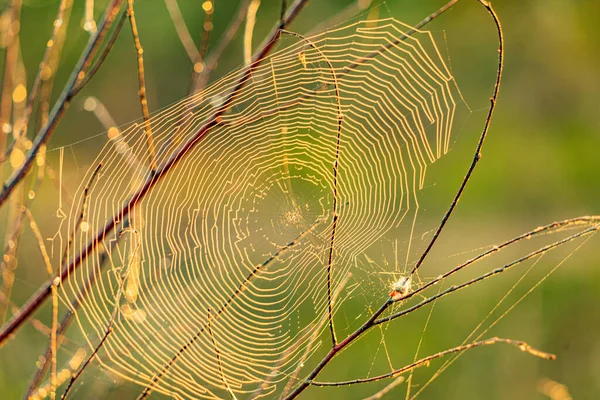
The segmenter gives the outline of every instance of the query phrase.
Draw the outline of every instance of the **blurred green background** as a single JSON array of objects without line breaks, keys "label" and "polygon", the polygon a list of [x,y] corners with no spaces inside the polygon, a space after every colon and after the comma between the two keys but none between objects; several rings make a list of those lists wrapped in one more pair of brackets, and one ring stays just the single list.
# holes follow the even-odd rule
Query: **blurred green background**
[{"label": "blurred green background", "polygon": [[[600,213],[598,204],[600,168],[600,35],[596,32],[600,3],[595,0],[505,0],[492,2],[502,21],[506,44],[506,64],[498,106],[480,164],[455,213],[422,273],[425,279],[477,253],[478,248],[511,238],[536,226],[571,217]],[[463,356],[421,393],[420,398],[509,399],[549,399],[542,383],[549,379],[566,386],[574,399],[600,399],[600,262],[597,237],[573,254],[574,245],[545,256],[506,302],[508,308],[567,256],[567,261],[487,334],[524,340],[536,347],[558,355],[554,362],[538,359],[502,345],[473,350]],[[425,207],[434,210],[423,224],[433,228],[467,168],[486,113],[495,74],[497,41],[491,18],[475,0],[463,0],[428,26],[449,63],[469,107],[474,110],[456,126],[451,153],[429,172],[428,183],[435,186],[436,195],[424,196]],[[91,82],[74,101],[48,146],[50,162],[58,159],[57,147],[65,146],[65,183],[74,190],[104,141],[103,126],[82,107],[87,95],[99,98],[120,126],[140,117],[135,56],[130,30],[125,27],[108,59]],[[188,91],[192,67],[161,0],[137,1],[136,11],[144,53],[150,111],[156,111],[184,97]],[[527,264],[506,275],[437,303],[419,354],[423,356],[461,343],[526,270]],[[19,398],[28,383],[38,357],[47,344],[44,335],[29,324],[0,351],[0,398]],[[25,0],[22,9],[21,48],[30,86],[49,37],[58,1]],[[382,335],[372,334],[354,346],[323,373],[323,379],[345,379],[363,376],[374,364],[373,372],[386,372],[380,353],[374,354]],[[390,325],[384,335],[396,368],[411,361],[429,311],[417,315]],[[15,304],[22,304],[45,279],[31,232],[25,231],[12,297]],[[430,0],[376,0],[362,16],[392,17],[413,25],[444,3]],[[54,92],[56,99],[90,34],[81,29],[84,2],[76,2]],[[85,385],[75,392],[77,398],[127,398],[139,394],[139,388],[130,384],[115,385],[114,379],[96,368],[79,383]],[[305,34],[352,3],[344,0],[312,0],[289,29]],[[57,231],[56,190],[52,183],[44,183],[32,208],[44,235],[50,237]],[[258,11],[254,40],[255,49],[279,17],[280,1],[263,0]],[[344,389],[308,389],[303,398],[361,398],[386,385],[381,383]],[[216,1],[209,53],[237,9],[237,1]],[[234,39],[211,78],[220,77],[243,63],[241,37]],[[199,42],[203,14],[198,1],[178,1],[189,29]],[[440,365],[439,361],[417,372],[412,393],[417,392]],[[389,398],[404,397],[405,383],[390,393]],[[100,15],[107,2],[95,2],[96,16]],[[41,321],[49,321],[47,308],[38,314]],[[494,258],[478,272],[498,266]],[[357,308],[365,307],[355,298]]]}]

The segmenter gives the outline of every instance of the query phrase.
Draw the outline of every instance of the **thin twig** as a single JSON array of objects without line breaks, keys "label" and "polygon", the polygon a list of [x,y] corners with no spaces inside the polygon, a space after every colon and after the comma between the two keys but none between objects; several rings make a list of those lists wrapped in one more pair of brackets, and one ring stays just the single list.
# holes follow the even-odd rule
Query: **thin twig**
[{"label": "thin twig", "polygon": [[220,41],[204,60],[202,64],[194,65],[194,72],[192,75],[192,83],[190,89],[190,94],[200,91],[205,87],[208,81],[210,74],[215,68],[225,50],[237,33],[241,26],[244,20],[252,0],[242,0],[238,9],[237,13],[224,33],[221,37]]},{"label": "thin twig", "polygon": [[256,18],[256,14],[261,3],[261,0],[252,0],[247,10],[245,30],[244,32],[243,49],[243,57],[245,65],[250,65],[252,61],[252,40]]},{"label": "thin twig", "polygon": [[[303,354],[299,360],[296,368],[289,377],[288,382],[282,393],[282,397],[286,395],[291,389],[304,363],[311,352],[313,346],[319,337],[322,327],[328,320],[328,315],[326,312],[321,319],[315,324],[312,335],[306,344]],[[342,280],[333,293],[332,302],[335,303],[337,299],[346,286],[352,276],[352,273],[347,273],[343,280]]]},{"label": "thin twig", "polygon": [[[64,334],[73,320],[77,311],[82,304],[85,298],[95,283],[99,273],[95,269],[90,271],[85,281],[77,293],[76,297],[72,299],[67,311],[58,326],[57,335],[57,346],[60,346],[64,338]],[[23,400],[27,399],[41,383],[49,367],[49,362],[51,351],[50,343],[42,358],[44,361],[39,367],[35,375],[32,379],[28,389]],[[110,256],[110,252],[118,244],[121,237],[120,233],[114,241],[110,241],[110,247],[106,250],[103,246],[103,251],[98,261],[99,269],[102,269],[102,267]],[[123,229],[129,229],[129,221],[125,221]]]},{"label": "thin twig", "polygon": [[226,388],[226,390],[231,396],[234,400],[236,397],[226,380],[221,359],[221,354],[219,349],[211,327],[212,311],[208,309],[207,329],[214,349],[216,354],[216,357],[218,365],[219,372],[221,376],[222,381]]},{"label": "thin twig", "polygon": [[139,34],[135,17],[133,4],[134,0],[128,0],[127,14],[129,19],[137,56],[139,87],[140,102],[145,125],[144,125],[149,156],[149,162],[152,173],[156,171],[157,167],[156,162],[155,148],[151,129],[147,98],[145,78],[145,73],[143,57],[143,49],[139,38]]},{"label": "thin twig", "polygon": [[427,365],[433,360],[454,353],[463,352],[473,348],[503,343],[509,344],[517,347],[521,350],[537,357],[548,360],[556,360],[555,354],[546,353],[533,347],[522,341],[495,337],[485,340],[479,341],[445,350],[426,357],[406,366],[388,373],[368,378],[359,379],[337,382],[324,382],[312,381],[310,384],[314,386],[325,387],[337,387],[378,381],[384,379],[398,376],[398,375],[414,369],[423,365]]},{"label": "thin twig", "polygon": [[[87,210],[88,202],[89,192],[102,166],[102,162],[100,162],[92,174],[90,178],[83,191],[82,202],[79,216],[74,226],[74,228],[67,242],[63,255],[61,259],[61,266],[66,262],[71,245],[74,238],[76,234],[81,227],[81,224],[85,222],[87,214]],[[85,230],[87,231],[89,229],[89,225]]]},{"label": "thin twig", "polygon": [[[86,355],[86,350],[82,347],[78,348],[71,358],[66,362],[63,368],[61,368],[57,375],[57,387],[59,387],[70,379],[71,376],[78,370]],[[51,389],[51,382],[45,382],[32,392],[26,396],[23,400],[42,400],[47,396]]]},{"label": "thin twig", "polygon": [[332,228],[328,253],[327,276],[328,322],[331,336],[332,346],[336,346],[337,342],[334,326],[333,317],[332,294],[332,272],[334,245],[338,216],[338,189],[337,184],[338,180],[339,158],[341,139],[342,125],[343,121],[340,94],[338,80],[333,66],[331,62],[325,55],[313,42],[302,35],[294,32],[288,31],[282,28],[281,31],[282,33],[297,37],[304,41],[311,47],[315,49],[328,65],[330,72],[332,75],[337,108],[337,119],[336,140],[335,153],[333,167],[333,215]]},{"label": "thin twig", "polygon": [[415,290],[405,295],[402,299],[405,300],[424,291],[430,287],[438,283],[462,270],[468,266],[477,262],[517,242],[550,232],[555,231],[568,227],[583,225],[592,227],[600,223],[600,216],[584,216],[565,220],[538,227],[530,231],[524,233],[504,242],[499,245],[496,245],[448,271]]},{"label": "thin twig", "polygon": [[166,6],[180,41],[189,57],[191,62],[194,63],[201,59],[200,53],[197,49],[193,39],[187,27],[176,0],[165,0]]},{"label": "thin twig", "polygon": [[[112,326],[112,318],[106,331],[98,345],[94,349],[94,350],[91,354],[86,360],[76,374],[73,375],[68,384],[65,391],[61,397],[61,400],[65,400],[70,392],[73,385],[97,354],[112,331],[111,324]],[[117,305],[114,306],[117,307]]]},{"label": "thin twig", "polygon": [[4,204],[17,185],[26,175],[32,167],[37,154],[42,146],[46,144],[54,132],[60,120],[68,107],[73,96],[73,89],[84,76],[84,68],[89,65],[93,56],[99,47],[108,29],[112,24],[119,10],[123,0],[113,0],[108,6],[107,11],[99,29],[91,38],[88,44],[69,79],[63,91],[58,98],[47,123],[40,131],[33,142],[31,147],[26,156],[25,160],[19,169],[13,173],[9,179],[4,184],[0,196],[0,207]]},{"label": "thin twig", "polygon": [[[115,301],[114,307],[108,324],[105,332],[101,340],[95,348],[90,356],[89,356],[75,375],[73,375],[65,391],[61,397],[61,400],[65,400],[67,397],[73,385],[90,363],[96,356],[108,337],[113,331],[113,325],[116,317],[120,309],[121,295],[122,297],[124,283],[126,282],[127,276],[121,277],[121,279]],[[134,251],[136,253],[139,249],[139,242]],[[132,271],[128,270],[127,275]]]},{"label": "thin twig", "polygon": [[[58,12],[53,24],[53,29],[41,62],[40,62],[32,87],[22,120],[14,124],[14,134],[15,138],[0,160],[0,163],[5,161],[10,155],[16,144],[26,132],[27,126],[29,122],[35,101],[38,97],[39,90],[45,75],[48,75],[49,63],[52,53],[61,51],[62,43],[58,44],[57,38],[61,30],[67,31],[68,21],[72,3],[72,0],[60,0]],[[50,69],[50,74],[53,72]]]},{"label": "thin twig", "polygon": [[[541,248],[489,272],[458,285],[453,285],[447,289],[437,294],[430,297],[411,307],[375,321],[375,325],[387,322],[410,313],[439,298],[444,297],[449,294],[467,287],[501,273],[527,260],[541,255],[562,245],[582,237],[596,233],[600,228],[600,224],[590,227],[580,232]],[[440,281],[436,279],[437,283]]]},{"label": "thin twig", "polygon": [[114,29],[102,51],[96,58],[94,64],[90,66],[85,73],[84,77],[76,84],[72,91],[72,97],[76,96],[87,84],[95,75],[103,64],[119,36],[122,28],[127,18],[127,12],[125,11],[120,14]]}]

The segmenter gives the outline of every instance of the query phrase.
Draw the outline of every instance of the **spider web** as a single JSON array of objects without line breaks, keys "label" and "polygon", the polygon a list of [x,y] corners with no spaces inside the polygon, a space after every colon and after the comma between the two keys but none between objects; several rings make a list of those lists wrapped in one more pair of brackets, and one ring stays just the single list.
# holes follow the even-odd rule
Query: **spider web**
[{"label": "spider web", "polygon": [[[156,178],[158,183],[129,214],[121,230],[113,233],[62,284],[63,298],[80,296],[84,299],[76,313],[78,324],[93,350],[99,338],[104,338],[97,360],[112,373],[161,393],[178,397],[211,398],[252,393],[259,387],[263,396],[282,389],[282,385],[319,346],[314,337],[327,330],[328,282],[332,286],[334,316],[345,298],[340,294],[349,272],[380,284],[381,277],[364,274],[364,253],[393,229],[414,224],[418,208],[417,191],[423,187],[427,167],[448,151],[457,102],[456,84],[431,35],[390,18],[376,21],[361,21],[307,38],[283,36],[283,48],[252,69],[251,78],[216,124],[168,174]],[[144,123],[135,123],[111,138],[83,178],[68,216],[68,233],[75,236],[68,249],[70,258],[79,255],[104,224],[116,215],[149,175]],[[150,121],[159,165],[165,162],[221,109],[224,100],[245,72],[241,68],[205,89],[153,115]],[[87,193],[87,214],[84,223],[78,223],[86,185],[101,163],[100,172]],[[83,297],[80,289],[90,274],[98,273],[96,285]],[[103,267],[103,251],[109,256]]]}]

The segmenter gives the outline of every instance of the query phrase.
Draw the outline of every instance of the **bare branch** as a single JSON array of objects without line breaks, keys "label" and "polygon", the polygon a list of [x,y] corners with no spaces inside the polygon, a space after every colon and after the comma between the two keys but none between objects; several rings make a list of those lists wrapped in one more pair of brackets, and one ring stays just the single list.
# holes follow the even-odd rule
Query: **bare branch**
[{"label": "bare branch", "polygon": [[310,382],[311,385],[323,387],[330,386],[334,387],[373,382],[388,378],[397,377],[398,375],[412,370],[423,365],[427,365],[433,360],[454,353],[463,352],[473,348],[480,347],[502,343],[510,344],[517,347],[521,350],[537,357],[548,360],[556,360],[556,355],[544,352],[533,347],[522,341],[494,337],[489,339],[455,347],[444,351],[439,352],[421,359],[413,363],[401,368],[388,373],[372,377],[338,382],[322,382],[314,381]]}]

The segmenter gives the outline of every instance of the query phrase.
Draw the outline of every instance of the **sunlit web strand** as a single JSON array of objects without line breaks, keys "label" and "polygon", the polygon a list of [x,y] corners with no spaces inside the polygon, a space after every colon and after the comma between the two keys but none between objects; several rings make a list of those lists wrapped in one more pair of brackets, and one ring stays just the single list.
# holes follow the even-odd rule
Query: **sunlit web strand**
[{"label": "sunlit web strand", "polygon": [[[416,191],[422,186],[427,166],[447,151],[455,107],[452,79],[429,33],[417,33],[405,41],[398,40],[411,28],[390,18],[368,28],[364,21],[308,38],[314,47],[298,40],[274,54],[252,71],[252,77],[214,128],[145,197],[130,214],[131,227],[110,254],[111,262],[78,312],[79,328],[90,338],[103,336],[115,305],[117,289],[122,284],[125,292],[117,305],[118,313],[97,360],[113,373],[163,393],[205,398],[227,392],[248,393],[269,376],[277,362],[281,365],[270,383],[274,387],[296,368],[305,345],[327,309],[326,282],[327,253],[332,226],[333,176],[340,105],[343,115],[337,190],[340,207],[333,259],[333,284],[337,285],[353,265],[351,261],[416,210]],[[80,252],[98,229],[113,216],[148,177],[144,124],[134,124],[106,145],[98,157],[103,163],[102,172],[89,194],[88,230],[77,235],[70,249],[71,258]],[[157,163],[163,163],[212,116],[243,73],[237,70],[206,89],[152,116],[150,121],[157,150]],[[63,284],[64,295],[74,296],[90,270],[99,268],[98,258],[91,256]],[[265,269],[252,273],[264,260],[286,247]],[[69,232],[73,226],[78,209],[71,210]],[[338,79],[336,88],[333,83],[331,67]],[[303,235],[317,221],[315,228]]]}]

